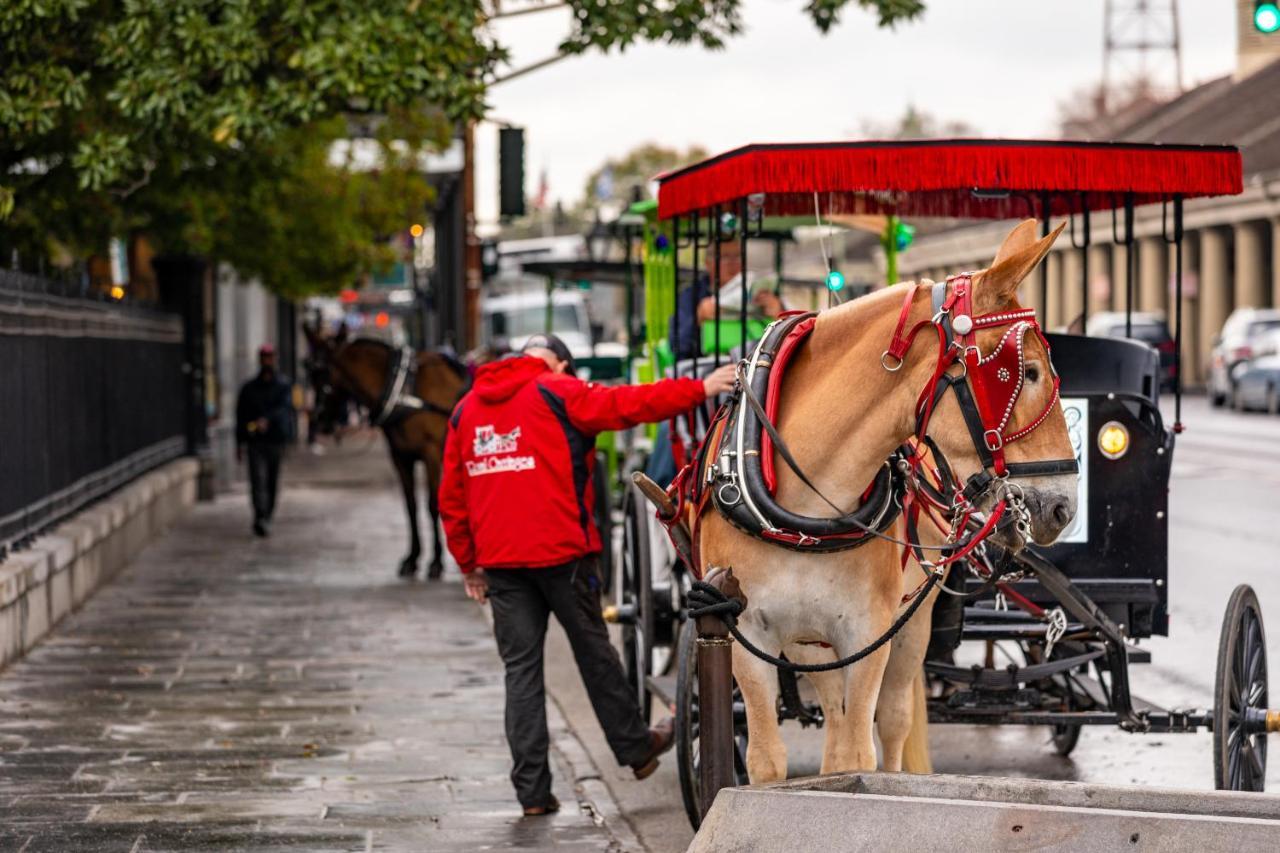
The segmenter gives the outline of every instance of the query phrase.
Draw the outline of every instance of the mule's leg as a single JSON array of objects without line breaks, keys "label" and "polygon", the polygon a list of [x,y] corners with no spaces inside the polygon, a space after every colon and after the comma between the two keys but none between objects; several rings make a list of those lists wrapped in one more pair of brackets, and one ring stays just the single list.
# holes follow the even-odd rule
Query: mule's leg
[{"label": "mule's leg", "polygon": [[[845,669],[844,720],[839,739],[833,745],[830,772],[875,770],[877,761],[873,732],[874,713],[890,650],[887,644],[867,657]],[[886,607],[867,607],[868,618],[848,627],[834,645],[837,656],[845,657],[866,647],[885,631],[891,623],[892,610]]]},{"label": "mule's leg", "polygon": [[[748,741],[746,761],[750,781],[755,784],[785,779],[787,772],[787,751],[781,736],[776,709],[778,694],[777,673],[773,666],[748,653],[738,644],[733,645],[732,663],[734,675],[743,697],[747,717]],[[763,647],[775,656],[779,650]]]},{"label": "mule's leg", "polygon": [[[842,669],[825,672],[806,673],[805,677],[813,684],[823,711],[824,745],[821,773],[834,772],[839,746],[844,736],[845,677]],[[829,662],[835,659],[834,652],[829,648],[813,645],[792,645],[787,647],[787,657],[794,662],[809,665]]]},{"label": "mule's leg", "polygon": [[432,559],[428,568],[427,579],[432,580],[440,579],[443,571],[442,553],[443,541],[438,500],[438,493],[442,475],[442,465],[441,452],[435,444],[430,444],[422,457],[426,467],[428,491],[428,506],[432,536]]},{"label": "mule's leg", "polygon": [[[876,721],[883,751],[882,768],[887,771],[931,772],[927,735],[927,709],[924,704],[923,663],[931,633],[931,615],[938,593],[935,589],[893,640],[877,706]],[[907,573],[908,583],[919,577],[918,572],[912,573],[916,565],[913,560]]]},{"label": "mule's leg", "polygon": [[400,564],[398,574],[403,577],[413,576],[417,571],[421,548],[417,506],[415,468],[416,458],[410,455],[392,450],[392,460],[401,483],[410,532],[410,550]]}]

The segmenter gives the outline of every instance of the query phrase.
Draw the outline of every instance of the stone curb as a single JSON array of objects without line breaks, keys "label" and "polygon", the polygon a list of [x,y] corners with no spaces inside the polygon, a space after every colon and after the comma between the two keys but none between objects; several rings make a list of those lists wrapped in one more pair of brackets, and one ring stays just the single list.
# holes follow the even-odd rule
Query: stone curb
[{"label": "stone curb", "polygon": [[31,546],[14,553],[0,563],[0,669],[25,655],[59,622],[120,571],[149,543],[161,534],[194,503],[198,463],[184,457],[145,474],[59,524],[48,533],[37,538]]}]

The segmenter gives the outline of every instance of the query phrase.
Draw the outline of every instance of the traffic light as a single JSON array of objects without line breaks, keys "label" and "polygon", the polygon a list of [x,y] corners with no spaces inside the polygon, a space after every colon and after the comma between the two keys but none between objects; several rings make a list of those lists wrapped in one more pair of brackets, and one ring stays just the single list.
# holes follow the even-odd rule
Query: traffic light
[{"label": "traffic light", "polygon": [[1256,1],[1253,19],[1254,27],[1259,32],[1265,34],[1271,34],[1280,29],[1280,6],[1269,0]]},{"label": "traffic light", "polygon": [[525,215],[524,160],[524,132],[523,128],[506,127],[499,129],[499,191],[500,199],[499,214],[503,217],[521,217]]}]

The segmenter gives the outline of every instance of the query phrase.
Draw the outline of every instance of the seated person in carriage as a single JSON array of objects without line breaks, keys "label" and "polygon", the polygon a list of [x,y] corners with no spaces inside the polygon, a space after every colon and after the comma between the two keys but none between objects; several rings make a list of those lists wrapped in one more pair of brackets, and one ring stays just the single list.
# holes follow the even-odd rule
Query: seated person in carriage
[{"label": "seated person in carriage", "polygon": [[597,561],[602,545],[592,513],[595,434],[671,418],[734,386],[733,367],[726,365],[703,379],[677,378],[646,385],[601,386],[575,378],[570,350],[558,337],[538,334],[528,340],[520,356],[491,362],[478,368],[474,386],[454,408],[446,441],[439,504],[449,549],[462,571],[467,596],[493,605],[494,632],[506,673],[506,732],[514,763],[511,777],[526,816],[544,815],[560,808],[551,788],[543,674],[543,650],[548,617],[553,613],[566,631],[594,710],[618,762],[643,780],[656,769],[659,756],[673,744],[672,721],[647,728],[602,619]]},{"label": "seated person in carriage", "polygon": [[[708,249],[705,259],[705,270],[697,277],[694,286],[680,293],[678,308],[670,321],[668,333],[671,346],[677,360],[690,359],[709,352],[714,338],[715,300],[710,283],[716,276],[715,254]],[[726,352],[740,344],[739,321],[742,303],[742,259],[740,242],[734,240],[721,243],[719,273],[722,342],[721,351]],[[750,338],[757,340],[764,326],[778,317],[786,308],[778,291],[778,282],[774,276],[747,271],[746,275],[750,304],[748,311]]]}]

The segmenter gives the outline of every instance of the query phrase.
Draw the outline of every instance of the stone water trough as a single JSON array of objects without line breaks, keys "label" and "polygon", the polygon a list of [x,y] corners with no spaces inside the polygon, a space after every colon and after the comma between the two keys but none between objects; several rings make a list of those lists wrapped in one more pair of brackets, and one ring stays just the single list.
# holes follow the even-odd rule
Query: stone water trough
[{"label": "stone water trough", "polygon": [[1198,853],[1280,850],[1280,795],[1208,791],[971,776],[848,773],[721,790],[689,849],[690,853],[794,851],[959,851],[1194,851]]}]

